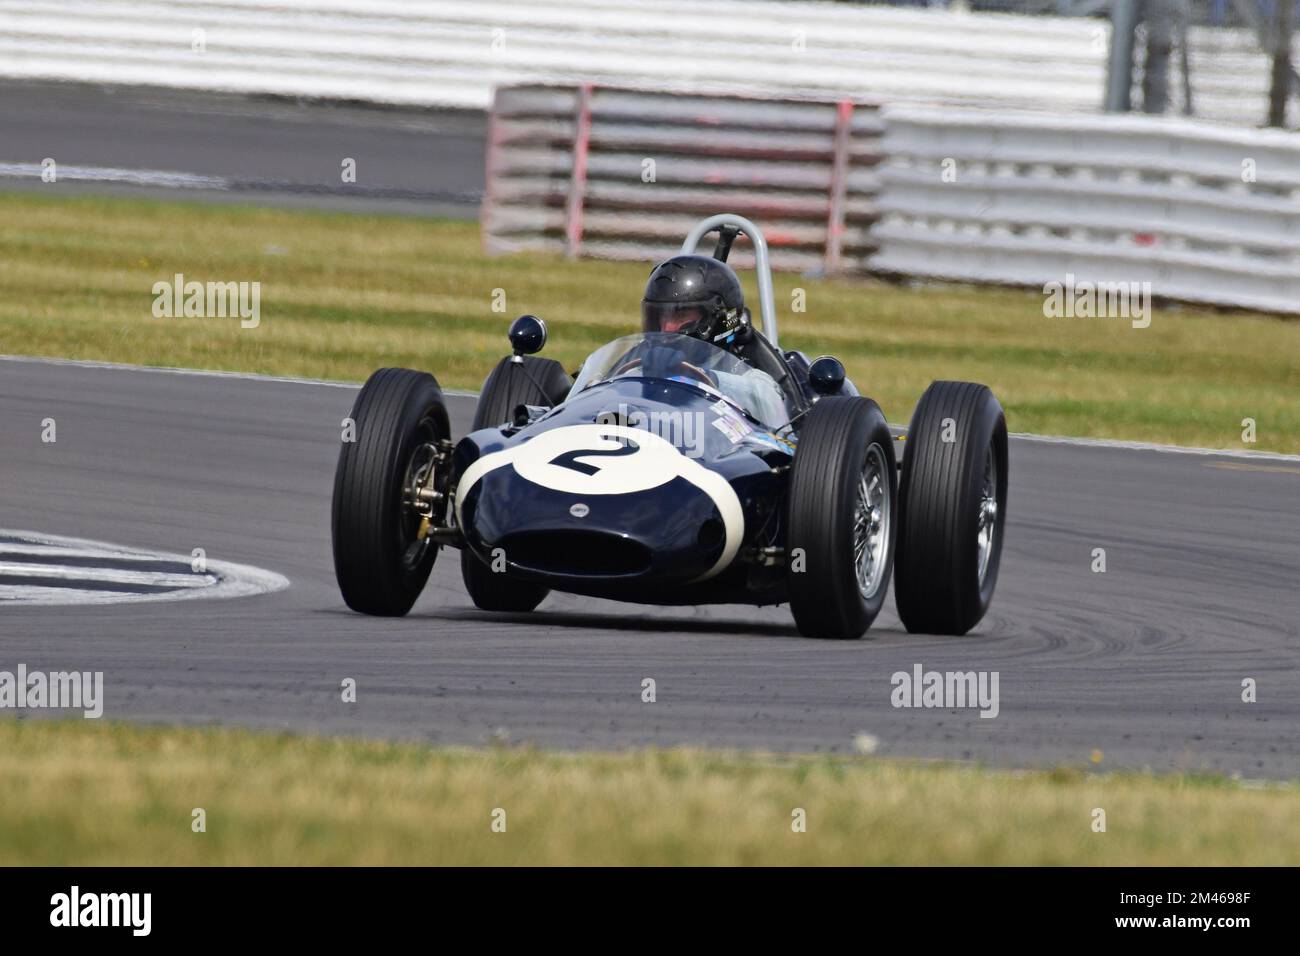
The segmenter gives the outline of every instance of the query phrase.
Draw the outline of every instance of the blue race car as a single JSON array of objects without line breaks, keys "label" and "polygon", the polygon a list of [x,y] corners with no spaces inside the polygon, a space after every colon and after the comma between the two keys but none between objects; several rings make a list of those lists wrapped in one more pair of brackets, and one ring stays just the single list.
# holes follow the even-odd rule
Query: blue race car
[{"label": "blue race car", "polygon": [[[858,393],[839,360],[779,349],[766,243],[756,226],[726,213],[698,223],[678,256],[656,268],[643,303],[644,328],[595,350],[572,379],[558,362],[538,356],[546,341],[545,324],[523,315],[510,328],[511,351],[485,379],[470,434],[453,442],[443,395],[433,375],[405,369],[380,369],[365,383],[352,410],[357,439],[341,445],[333,501],[333,550],[338,583],[348,607],[372,615],[404,615],[419,596],[441,547],[459,548],[465,586],[479,609],[518,613],[533,611],[551,590],[658,605],[789,603],[799,632],[813,637],[858,638],[867,630],[884,603],[892,573],[898,614],[909,631],[961,635],[983,618],[996,585],[1006,511],[1008,443],[1003,409],[987,386],[936,381],[923,393],[906,436],[893,436],[878,405]],[[762,330],[754,326],[724,260],[741,232],[751,241],[757,266]],[[704,235],[720,234],[712,259],[694,254]]]}]

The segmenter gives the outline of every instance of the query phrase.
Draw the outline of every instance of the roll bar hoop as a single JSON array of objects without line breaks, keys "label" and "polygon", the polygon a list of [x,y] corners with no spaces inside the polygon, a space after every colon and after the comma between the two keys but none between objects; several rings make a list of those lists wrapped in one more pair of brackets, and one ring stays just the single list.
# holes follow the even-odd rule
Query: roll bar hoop
[{"label": "roll bar hoop", "polygon": [[736,230],[748,237],[754,248],[760,312],[763,333],[772,345],[779,348],[772,279],[767,245],[764,236],[753,222],[737,214],[723,213],[706,218],[695,225],[686,238],[680,251],[685,254],[695,254],[702,239],[710,233],[716,231],[720,232],[720,240],[713,256],[725,262],[732,242]]}]

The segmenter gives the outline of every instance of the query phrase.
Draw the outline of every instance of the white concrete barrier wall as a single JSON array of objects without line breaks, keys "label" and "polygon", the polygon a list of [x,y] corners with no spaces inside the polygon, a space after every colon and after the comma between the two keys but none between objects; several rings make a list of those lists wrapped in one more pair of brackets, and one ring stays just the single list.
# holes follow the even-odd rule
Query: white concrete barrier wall
[{"label": "white concrete barrier wall", "polygon": [[[1104,20],[985,14],[825,3],[736,0],[446,0],[52,0],[0,0],[0,75],[280,94],[486,109],[497,85],[592,83],[684,92],[783,95],[1095,112],[1102,102],[1108,29]],[[1269,64],[1246,31],[1192,30],[1193,99],[1199,116],[1236,123],[1257,123],[1265,114]]]},{"label": "white concrete barrier wall", "polygon": [[870,263],[872,269],[915,276],[1034,285],[1065,281],[1068,274],[1087,282],[1150,282],[1152,294],[1179,300],[1300,313],[1300,136],[1279,131],[1233,130],[1209,124],[1145,117],[1057,117],[954,109],[886,108],[883,164],[880,168],[879,219],[873,233],[880,250]]}]

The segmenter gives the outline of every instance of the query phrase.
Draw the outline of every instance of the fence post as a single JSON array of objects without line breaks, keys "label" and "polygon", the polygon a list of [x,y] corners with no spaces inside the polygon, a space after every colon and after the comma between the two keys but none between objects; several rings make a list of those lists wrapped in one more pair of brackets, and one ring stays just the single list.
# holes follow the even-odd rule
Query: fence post
[{"label": "fence post", "polygon": [[841,267],[843,234],[845,229],[847,183],[850,155],[852,120],[854,107],[851,100],[845,99],[838,102],[834,134],[833,160],[831,171],[826,243],[824,257],[824,271],[828,274],[838,272]]},{"label": "fence post", "polygon": [[1281,0],[1276,6],[1273,40],[1271,85],[1267,123],[1270,127],[1285,128],[1287,109],[1293,83],[1293,70],[1291,60],[1292,35],[1294,31],[1294,0]]},{"label": "fence post", "polygon": [[496,251],[492,239],[494,232],[494,213],[496,204],[500,165],[500,148],[501,126],[499,115],[503,98],[507,95],[505,86],[494,89],[492,104],[488,116],[488,126],[485,159],[485,191],[480,206],[481,243],[485,253],[492,254]]},{"label": "fence post", "polygon": [[1133,80],[1135,36],[1138,19],[1138,0],[1113,0],[1110,11],[1111,35],[1104,106],[1106,112],[1129,112],[1131,108],[1131,88]]},{"label": "fence post", "polygon": [[575,115],[575,128],[572,159],[572,172],[566,204],[565,223],[565,257],[572,259],[579,255],[583,230],[584,207],[591,128],[591,106],[592,84],[583,84],[578,88]]}]

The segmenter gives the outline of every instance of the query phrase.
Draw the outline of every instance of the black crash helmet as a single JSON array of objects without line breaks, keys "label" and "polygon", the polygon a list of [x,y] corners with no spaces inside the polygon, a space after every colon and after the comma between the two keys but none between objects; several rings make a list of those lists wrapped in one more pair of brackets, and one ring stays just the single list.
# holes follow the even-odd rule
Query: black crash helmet
[{"label": "black crash helmet", "polygon": [[738,332],[744,323],[745,310],[742,287],[734,271],[723,262],[704,255],[678,255],[657,265],[650,275],[642,302],[642,327],[645,332],[675,332],[714,342],[728,340]]}]

